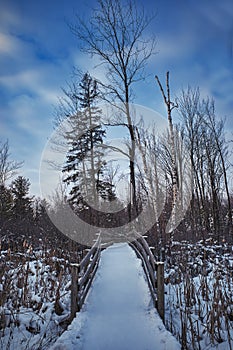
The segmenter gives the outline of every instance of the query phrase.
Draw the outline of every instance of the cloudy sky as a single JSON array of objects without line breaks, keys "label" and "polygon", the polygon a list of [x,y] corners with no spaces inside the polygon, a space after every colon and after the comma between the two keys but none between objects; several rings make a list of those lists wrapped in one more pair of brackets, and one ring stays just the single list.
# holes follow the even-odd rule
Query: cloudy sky
[{"label": "cloudy sky", "polygon": [[[57,99],[61,94],[61,89],[70,79],[74,66],[94,72],[94,61],[80,53],[78,49],[77,40],[69,30],[67,22],[75,22],[75,13],[88,18],[91,8],[96,6],[96,0],[42,0],[38,1],[20,0],[0,0],[0,140],[9,140],[12,158],[19,161],[24,160],[24,165],[21,173],[30,179],[32,186],[30,191],[34,194],[39,194],[38,178],[38,171],[44,146],[53,129],[54,107],[57,103]],[[171,87],[174,95],[189,84],[194,87],[199,86],[203,96],[209,95],[215,99],[217,113],[221,116],[226,118],[226,125],[229,132],[233,131],[233,13],[232,0],[144,0],[145,8],[150,14],[153,10],[157,14],[150,28],[151,33],[155,35],[157,40],[157,53],[150,61],[148,67],[148,77],[146,81],[135,86],[135,102],[144,106],[152,108],[164,114],[165,112],[160,93],[154,79],[156,73],[162,80],[169,69],[171,76]]]}]

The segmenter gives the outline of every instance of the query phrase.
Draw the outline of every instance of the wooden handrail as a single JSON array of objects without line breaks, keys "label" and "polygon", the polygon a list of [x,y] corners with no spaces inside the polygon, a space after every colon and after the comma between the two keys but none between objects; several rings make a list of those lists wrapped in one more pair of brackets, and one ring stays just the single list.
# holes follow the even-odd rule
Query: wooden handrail
[{"label": "wooden handrail", "polygon": [[155,258],[146,240],[142,235],[136,234],[136,239],[128,243],[135,251],[138,257],[142,260],[142,264],[148,283],[149,288],[156,308],[157,308],[159,314],[163,321],[165,321],[164,298],[164,262],[156,262]]},{"label": "wooden handrail", "polygon": [[83,270],[85,267],[89,262],[94,250],[95,250],[96,247],[97,249],[100,244],[100,241],[101,239],[99,234],[98,238],[87,254],[85,256],[80,263],[80,270]]},{"label": "wooden handrail", "polygon": [[[79,264],[71,264],[72,272],[71,299],[71,309],[70,322],[75,316],[76,312],[80,311],[84,303],[94,277],[97,270],[101,251],[101,239],[100,234],[97,240]],[[138,257],[141,259],[143,268],[147,279],[149,288],[155,305],[161,318],[164,322],[164,262],[156,262],[155,258],[145,238],[138,234],[137,234],[135,240],[128,242],[128,243],[135,251]]]},{"label": "wooden handrail", "polygon": [[71,268],[72,270],[71,274],[72,278],[71,289],[71,308],[70,321],[72,321],[76,314],[76,312],[80,311],[84,303],[97,269],[100,257],[101,249],[101,239],[100,234],[97,240],[79,264],[71,264]]}]

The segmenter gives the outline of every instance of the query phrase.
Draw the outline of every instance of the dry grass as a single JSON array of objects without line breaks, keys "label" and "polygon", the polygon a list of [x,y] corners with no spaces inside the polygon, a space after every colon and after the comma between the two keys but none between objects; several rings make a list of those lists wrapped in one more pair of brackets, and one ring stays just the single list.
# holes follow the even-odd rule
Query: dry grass
[{"label": "dry grass", "polygon": [[172,253],[170,258],[171,266],[167,266],[166,288],[167,292],[166,299],[166,324],[168,328],[179,340],[182,345],[182,349],[206,349],[221,343],[225,341],[225,348],[232,350],[233,346],[233,256],[230,247],[208,246],[201,244],[195,246],[184,243],[173,246]]},{"label": "dry grass", "polygon": [[[9,249],[1,252],[0,261],[0,332],[1,336],[0,343],[0,348],[5,349],[15,349],[14,341],[18,339],[21,343],[17,345],[16,349],[46,349],[46,344],[50,344],[57,336],[63,332],[67,325],[69,315],[71,268],[70,270],[71,254],[57,249],[52,249],[34,250],[30,244],[24,241],[18,250]],[[76,261],[82,258],[77,256]]]}]

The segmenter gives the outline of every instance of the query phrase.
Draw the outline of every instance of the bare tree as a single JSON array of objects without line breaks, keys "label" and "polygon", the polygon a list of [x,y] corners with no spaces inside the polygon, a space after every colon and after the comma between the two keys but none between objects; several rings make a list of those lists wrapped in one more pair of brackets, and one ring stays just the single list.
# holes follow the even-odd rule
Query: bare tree
[{"label": "bare tree", "polygon": [[102,82],[102,86],[105,91],[104,95],[104,99],[115,105],[117,102],[121,102],[124,107],[120,109],[123,114],[122,119],[122,125],[127,126],[129,132],[131,145],[129,149],[130,167],[130,180],[132,188],[132,203],[134,208],[136,208],[136,193],[135,170],[134,162],[135,156],[135,131],[129,106],[129,104],[132,100],[132,85],[137,82],[145,78],[145,68],[149,58],[154,52],[155,44],[155,40],[144,36],[145,32],[154,16],[147,16],[143,8],[138,9],[135,3],[130,0],[124,3],[119,0],[99,0],[97,9],[93,11],[92,15],[88,23],[79,17],[76,25],[71,25],[72,32],[76,35],[80,42],[81,48],[84,52],[98,57],[101,63],[106,69],[106,82]]},{"label": "bare tree", "polygon": [[24,162],[18,162],[10,159],[9,147],[9,143],[7,139],[4,143],[0,141],[0,185],[4,185],[6,181],[13,177],[13,176],[17,174],[17,170],[22,167],[23,163]]},{"label": "bare tree", "polygon": [[178,99],[179,111],[183,124],[185,137],[189,152],[194,175],[194,187],[192,204],[191,208],[192,212],[193,229],[200,230],[200,227],[204,228],[203,233],[209,232],[212,228],[217,238],[220,239],[220,234],[223,230],[222,224],[226,221],[221,212],[223,206],[222,193],[225,187],[225,193],[227,201],[227,223],[229,235],[231,235],[232,225],[232,206],[230,197],[227,172],[229,167],[228,154],[228,146],[225,139],[224,132],[224,121],[216,118],[214,102],[211,98],[201,99],[199,89],[193,89],[189,87],[186,91],[182,91],[181,95]]},{"label": "bare tree", "polygon": [[191,220],[192,232],[199,227],[204,225],[207,229],[208,223],[208,218],[205,200],[205,190],[203,174],[203,162],[205,157],[204,152],[205,145],[201,136],[203,123],[203,114],[200,99],[200,93],[199,88],[195,89],[188,87],[186,91],[182,90],[181,94],[178,98],[178,102],[179,106],[178,111],[180,115],[187,147],[190,154],[190,159],[193,171],[195,184],[193,192],[193,198],[191,202]]},{"label": "bare tree", "polygon": [[[232,209],[230,197],[230,193],[228,183],[227,169],[229,164],[228,157],[228,146],[225,139],[224,130],[224,121],[221,119],[216,121],[215,109],[215,105],[214,100],[207,99],[203,102],[205,109],[205,125],[210,131],[211,138],[214,145],[215,151],[217,155],[216,157],[218,161],[217,166],[214,172],[215,176],[219,173],[219,168],[221,173],[219,175],[221,179],[222,176],[226,193],[228,208],[228,223],[229,235],[232,236]],[[216,200],[216,204],[213,211],[217,221],[219,213],[218,214],[217,198]],[[217,192],[216,191],[216,184],[214,184],[213,193]],[[216,226],[219,225],[219,223],[216,223]]]},{"label": "bare tree", "polygon": [[[166,94],[161,83],[157,75],[155,78],[156,79],[163,97],[167,110],[167,114],[169,130],[170,144],[171,153],[172,167],[172,190],[173,194],[172,203],[172,220],[175,224],[176,208],[176,203],[178,191],[178,185],[179,183],[177,166],[176,153],[175,140],[175,136],[172,118],[172,111],[173,109],[178,107],[177,104],[171,101],[170,94],[169,72],[167,72],[166,75]],[[173,232],[172,234],[173,229],[171,229],[171,242],[173,238]]]}]

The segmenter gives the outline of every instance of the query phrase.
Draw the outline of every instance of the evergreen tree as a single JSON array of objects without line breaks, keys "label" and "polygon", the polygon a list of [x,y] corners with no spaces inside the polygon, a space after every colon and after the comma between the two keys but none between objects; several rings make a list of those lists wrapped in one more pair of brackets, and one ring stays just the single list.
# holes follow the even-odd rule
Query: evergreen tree
[{"label": "evergreen tree", "polygon": [[101,198],[102,198],[106,201],[111,202],[116,199],[115,188],[115,186],[108,181],[102,180],[101,180],[97,182],[98,193],[100,194]]},{"label": "evergreen tree", "polygon": [[30,184],[29,179],[27,179],[22,176],[18,176],[12,183],[11,186],[13,197],[13,212],[16,218],[20,218],[20,219],[32,217],[33,213],[32,206],[32,198],[28,196],[29,192]]},{"label": "evergreen tree", "polygon": [[40,222],[44,221],[45,217],[47,217],[47,211],[49,206],[46,200],[47,199],[36,198],[34,201],[33,206],[34,218],[35,222]]},{"label": "evergreen tree", "polygon": [[116,192],[115,193],[116,188],[115,187],[114,178],[118,170],[118,168],[114,169],[111,163],[112,162],[107,163],[105,162],[100,170],[99,176],[98,177],[97,184],[98,192],[100,196],[104,201],[105,203],[107,202],[111,202],[117,199]]},{"label": "evergreen tree", "polygon": [[71,126],[71,130],[65,134],[70,146],[67,156],[66,163],[63,168],[63,171],[66,175],[64,181],[70,189],[70,195],[69,200],[75,208],[81,210],[86,207],[85,202],[96,203],[98,202],[98,198],[97,194],[98,190],[98,186],[101,182],[100,178],[101,170],[104,164],[103,159],[103,153],[100,146],[103,142],[105,131],[101,126],[101,110],[97,107],[98,93],[97,83],[87,72],[79,85],[80,90],[78,94],[72,95],[72,98],[77,100],[79,108],[78,112],[68,118]]},{"label": "evergreen tree", "polygon": [[1,223],[5,222],[4,221],[9,219],[12,215],[12,211],[13,201],[12,194],[9,188],[7,188],[4,184],[0,184],[0,213]]}]

